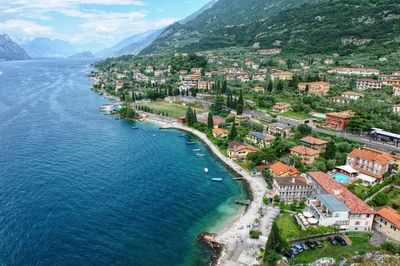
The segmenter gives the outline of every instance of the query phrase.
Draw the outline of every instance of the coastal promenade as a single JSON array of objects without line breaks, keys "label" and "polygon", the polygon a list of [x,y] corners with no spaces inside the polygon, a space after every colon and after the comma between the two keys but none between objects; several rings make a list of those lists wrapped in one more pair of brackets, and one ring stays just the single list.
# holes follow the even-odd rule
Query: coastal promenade
[{"label": "coastal promenade", "polygon": [[[256,259],[261,247],[264,248],[268,237],[270,227],[274,218],[279,211],[272,207],[266,207],[263,203],[263,197],[268,191],[267,185],[263,177],[259,176],[255,176],[246,171],[235,162],[223,155],[220,151],[208,138],[205,134],[195,129],[182,125],[175,120],[168,119],[155,115],[146,113],[146,120],[157,124],[161,127],[166,129],[168,128],[181,130],[189,133],[195,136],[204,142],[213,153],[230,168],[235,171],[238,175],[242,176],[248,185],[252,195],[252,199],[251,203],[242,214],[237,217],[230,226],[226,228],[221,232],[217,232],[216,240],[224,246],[223,250],[217,265],[251,265],[258,264]],[[249,232],[258,219],[259,229],[262,233],[261,239],[250,239]]]}]

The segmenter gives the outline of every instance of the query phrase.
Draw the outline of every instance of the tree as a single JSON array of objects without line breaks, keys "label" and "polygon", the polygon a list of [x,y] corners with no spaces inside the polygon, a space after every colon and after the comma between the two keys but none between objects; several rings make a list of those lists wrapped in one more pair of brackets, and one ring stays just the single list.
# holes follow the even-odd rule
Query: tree
[{"label": "tree", "polygon": [[270,234],[267,241],[265,249],[264,261],[269,265],[275,265],[277,261],[278,261],[280,257],[278,254],[282,251],[283,247],[279,229],[275,221],[272,225]]},{"label": "tree", "polygon": [[236,124],[235,121],[232,124],[232,126],[229,134],[228,137],[229,140],[234,140],[237,136]]},{"label": "tree", "polygon": [[214,125],[213,122],[213,117],[210,111],[208,114],[207,125],[208,129],[212,129]]},{"label": "tree", "polygon": [[217,95],[214,100],[214,103],[211,105],[210,110],[213,114],[218,115],[222,114],[223,112],[223,107],[225,102],[223,97],[219,95]]},{"label": "tree", "polygon": [[243,93],[241,89],[240,91],[239,100],[238,100],[236,108],[237,112],[237,115],[239,115],[243,114],[244,104]]},{"label": "tree", "polygon": [[190,126],[192,126],[194,122],[194,115],[192,110],[191,107],[188,107],[187,111],[186,112],[186,117],[185,115],[186,123]]},{"label": "tree", "polygon": [[335,159],[336,153],[336,146],[334,141],[332,140],[330,141],[329,141],[326,147],[325,156],[323,157],[328,160]]},{"label": "tree", "polygon": [[197,114],[195,109],[193,112],[193,116],[192,120],[193,118],[193,123],[197,123],[198,122],[197,119]]},{"label": "tree", "polygon": [[267,87],[267,91],[271,93],[273,90],[273,84],[271,80],[270,80]]},{"label": "tree", "polygon": [[297,127],[298,132],[300,132],[302,136],[304,136],[308,135],[312,133],[312,131],[311,127],[307,126],[309,125],[302,124]]},{"label": "tree", "polygon": [[371,205],[377,207],[384,206],[388,203],[389,199],[387,195],[388,194],[383,193],[379,193],[372,199],[371,204]]}]

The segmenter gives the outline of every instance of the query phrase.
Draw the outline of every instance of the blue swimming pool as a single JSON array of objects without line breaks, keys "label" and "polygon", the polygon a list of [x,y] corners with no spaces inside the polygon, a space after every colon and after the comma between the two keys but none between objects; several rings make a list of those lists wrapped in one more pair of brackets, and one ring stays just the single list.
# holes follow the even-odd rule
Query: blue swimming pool
[{"label": "blue swimming pool", "polygon": [[351,181],[351,178],[343,174],[339,173],[337,175],[336,173],[333,177],[336,181],[343,184],[343,183],[347,183]]}]

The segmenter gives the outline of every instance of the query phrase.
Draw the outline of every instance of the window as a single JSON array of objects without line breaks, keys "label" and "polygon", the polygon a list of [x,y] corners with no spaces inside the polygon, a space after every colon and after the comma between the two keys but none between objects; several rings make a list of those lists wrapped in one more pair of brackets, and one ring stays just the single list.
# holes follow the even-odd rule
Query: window
[{"label": "window", "polygon": [[397,229],[395,226],[391,225],[391,229],[394,231],[398,230]]},{"label": "window", "polygon": [[339,213],[335,213],[334,216],[335,217],[339,217],[341,215]]},{"label": "window", "polygon": [[370,214],[367,214],[366,217],[369,218],[370,216]]},{"label": "window", "polygon": [[360,225],[360,221],[358,221],[354,224],[356,225]]}]

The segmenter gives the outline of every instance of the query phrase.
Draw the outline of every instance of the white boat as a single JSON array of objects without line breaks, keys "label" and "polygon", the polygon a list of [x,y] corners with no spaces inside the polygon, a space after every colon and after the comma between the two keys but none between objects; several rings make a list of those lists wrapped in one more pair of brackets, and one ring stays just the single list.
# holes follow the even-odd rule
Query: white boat
[{"label": "white boat", "polygon": [[223,181],[223,179],[221,178],[212,178],[212,181],[219,182]]},{"label": "white boat", "polygon": [[209,169],[208,168],[204,168],[204,172],[207,174],[209,171]]},{"label": "white boat", "polygon": [[201,149],[193,149],[193,151],[198,152],[196,151],[201,151]]},{"label": "white boat", "polygon": [[196,153],[196,156],[203,157],[207,155],[205,154]]}]

